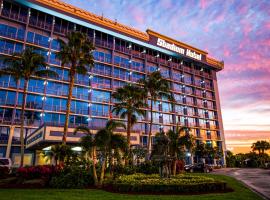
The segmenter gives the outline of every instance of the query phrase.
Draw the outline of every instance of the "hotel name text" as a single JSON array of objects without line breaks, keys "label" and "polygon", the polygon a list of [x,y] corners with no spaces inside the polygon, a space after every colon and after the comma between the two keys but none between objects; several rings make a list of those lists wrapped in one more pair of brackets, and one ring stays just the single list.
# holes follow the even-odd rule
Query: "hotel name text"
[{"label": "hotel name text", "polygon": [[177,46],[174,44],[169,43],[162,39],[158,38],[157,41],[157,45],[170,50],[178,53],[198,60],[202,60],[202,55],[188,49],[180,48],[182,47]]}]

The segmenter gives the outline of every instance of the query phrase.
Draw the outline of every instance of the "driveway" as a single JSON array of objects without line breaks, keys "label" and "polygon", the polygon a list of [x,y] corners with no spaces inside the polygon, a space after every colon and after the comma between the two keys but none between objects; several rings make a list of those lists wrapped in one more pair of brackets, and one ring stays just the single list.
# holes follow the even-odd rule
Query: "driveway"
[{"label": "driveway", "polygon": [[265,198],[265,199],[270,200],[270,170],[259,169],[247,168],[224,168],[222,169],[218,169],[213,172],[213,173],[226,175],[231,176],[241,181],[253,190],[258,193]]}]

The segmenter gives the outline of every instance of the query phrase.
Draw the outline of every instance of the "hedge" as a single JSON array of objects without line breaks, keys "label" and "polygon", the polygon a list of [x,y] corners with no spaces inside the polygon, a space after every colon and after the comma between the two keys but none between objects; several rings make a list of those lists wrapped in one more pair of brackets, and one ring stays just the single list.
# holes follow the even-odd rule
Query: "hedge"
[{"label": "hedge", "polygon": [[152,193],[156,192],[173,193],[206,193],[218,191],[226,191],[226,182],[218,181],[212,178],[202,176],[190,175],[180,175],[174,176],[170,178],[165,179],[161,179],[157,174],[153,175],[135,174],[133,175],[127,175],[121,176],[117,179],[107,184],[115,191],[120,192],[135,192]]}]

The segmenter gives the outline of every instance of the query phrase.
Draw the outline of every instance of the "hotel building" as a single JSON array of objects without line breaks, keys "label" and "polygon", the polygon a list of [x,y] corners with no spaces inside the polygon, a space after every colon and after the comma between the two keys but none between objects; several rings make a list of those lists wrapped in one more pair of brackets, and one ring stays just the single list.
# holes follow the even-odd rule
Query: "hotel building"
[{"label": "hotel building", "polygon": [[[76,145],[82,135],[73,136],[72,131],[77,125],[84,125],[90,127],[93,132],[103,127],[109,118],[120,119],[110,112],[113,106],[112,91],[128,83],[134,83],[158,69],[169,82],[176,102],[173,104],[165,99],[160,100],[154,104],[153,133],[163,130],[173,129],[177,126],[188,126],[198,142],[202,141],[210,145],[219,147],[224,150],[225,144],[218,90],[216,73],[224,68],[224,63],[209,57],[206,52],[153,31],[149,30],[142,32],[106,18],[88,12],[57,0],[0,0],[0,67],[4,69],[3,59],[15,52],[19,52],[28,47],[34,47],[36,51],[44,56],[49,67],[60,75],[57,79],[50,79],[31,77],[27,91],[25,126],[25,141],[26,147],[25,164],[42,164],[43,160],[40,153],[42,149],[61,141],[66,108],[69,79],[67,66],[62,67],[60,62],[56,57],[56,53],[59,49],[57,38],[64,38],[69,31],[79,31],[88,35],[96,48],[94,52],[95,64],[87,76],[77,75],[73,92],[68,139],[68,143]],[[20,151],[19,130],[22,99],[23,80],[16,83],[10,75],[2,75],[0,79],[0,157],[10,157],[15,164],[19,164]],[[146,146],[148,139],[147,134],[149,130],[149,110],[146,117],[140,117],[138,123],[134,125],[131,136],[131,143]]]}]

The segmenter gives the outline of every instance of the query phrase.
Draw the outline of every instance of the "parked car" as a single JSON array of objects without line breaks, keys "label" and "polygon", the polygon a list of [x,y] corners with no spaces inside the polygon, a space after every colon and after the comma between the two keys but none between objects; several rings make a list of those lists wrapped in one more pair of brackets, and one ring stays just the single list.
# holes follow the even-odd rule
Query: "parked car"
[{"label": "parked car", "polygon": [[4,167],[8,168],[9,172],[10,172],[12,167],[12,163],[11,159],[7,158],[0,158],[0,167]]},{"label": "parked car", "polygon": [[199,163],[195,164],[185,165],[184,168],[186,172],[203,172],[208,173],[212,171],[213,171],[213,167],[203,163]]}]

